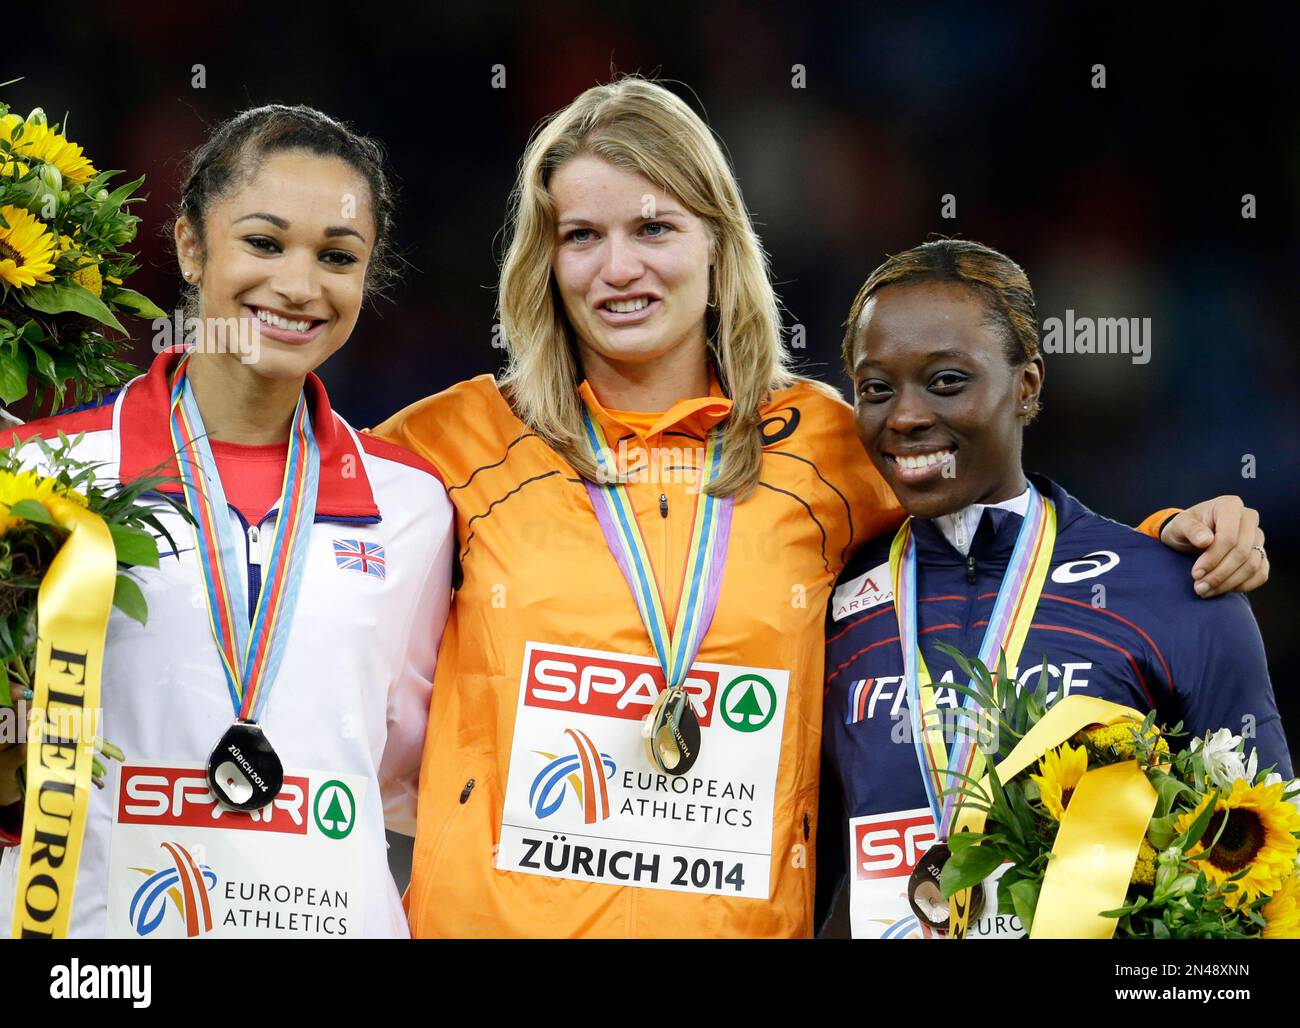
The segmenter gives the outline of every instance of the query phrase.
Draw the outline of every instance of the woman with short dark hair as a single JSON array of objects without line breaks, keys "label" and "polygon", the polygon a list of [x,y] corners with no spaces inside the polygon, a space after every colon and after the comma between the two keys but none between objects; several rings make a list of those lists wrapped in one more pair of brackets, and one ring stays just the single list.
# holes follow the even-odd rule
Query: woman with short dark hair
[{"label": "woman with short dark hair", "polygon": [[[1200,600],[1192,585],[1192,559],[1091,511],[1056,483],[1021,470],[1022,432],[1038,410],[1044,372],[1033,293],[1024,271],[1004,255],[976,242],[942,239],[890,258],[870,276],[853,304],[843,349],[853,384],[858,434],[871,460],[910,515],[901,528],[867,544],[841,575],[828,615],[824,736],[832,789],[842,794],[843,810],[824,811],[848,836],[822,854],[827,888],[847,855],[852,933],[862,937],[926,937],[945,931],[948,907],[925,902],[926,875],[940,863],[956,806],[949,770],[978,778],[984,765],[956,688],[967,681],[935,644],[945,643],[996,671],[1000,653],[1024,689],[1046,682],[1050,698],[1079,693],[1126,704],[1197,736],[1222,727],[1251,738],[1261,765],[1291,776],[1290,756],[1269,681],[1262,643],[1247,601],[1238,593]],[[1225,578],[1229,589],[1265,571],[1257,518],[1249,511],[1242,527],[1254,549]],[[996,915],[995,889],[989,889],[970,935],[1022,935],[1015,918]]]}]

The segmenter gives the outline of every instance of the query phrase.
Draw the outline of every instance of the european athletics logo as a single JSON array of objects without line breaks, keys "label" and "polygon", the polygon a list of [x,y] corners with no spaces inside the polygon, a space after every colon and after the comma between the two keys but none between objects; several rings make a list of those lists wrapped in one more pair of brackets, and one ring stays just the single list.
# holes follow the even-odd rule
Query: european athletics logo
[{"label": "european athletics logo", "polygon": [[148,936],[160,926],[167,912],[166,900],[170,899],[184,921],[187,936],[192,938],[212,931],[213,923],[211,907],[207,893],[215,887],[218,878],[210,866],[198,864],[185,848],[175,843],[161,843],[162,847],[172,859],[173,866],[160,870],[132,868],[146,875],[146,880],[136,891],[129,905],[129,919],[139,936]]},{"label": "european athletics logo", "polygon": [[577,753],[561,756],[539,750],[534,751],[550,761],[534,779],[529,791],[529,805],[538,818],[548,818],[560,808],[567,792],[567,787],[571,786],[583,811],[585,824],[591,824],[607,819],[610,815],[607,781],[616,771],[615,761],[607,754],[599,752],[592,740],[583,732],[568,728],[564,734],[573,740]]}]

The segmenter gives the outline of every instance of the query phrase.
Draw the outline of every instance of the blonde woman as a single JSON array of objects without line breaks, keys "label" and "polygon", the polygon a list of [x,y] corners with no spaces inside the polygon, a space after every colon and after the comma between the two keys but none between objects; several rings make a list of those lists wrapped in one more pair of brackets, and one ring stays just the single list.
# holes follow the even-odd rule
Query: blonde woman
[{"label": "blonde woman", "polygon": [[811,931],[825,607],[837,575],[860,543],[900,523],[904,513],[855,439],[852,410],[828,389],[789,370],[764,255],[730,169],[709,129],[680,99],[656,84],[633,78],[589,90],[540,128],[525,153],[513,199],[498,303],[511,363],[501,381],[482,375],[403,410],[376,431],[427,458],[441,473],[456,511],[462,580],[441,647],[420,787],[419,821],[408,910],[419,936],[807,936]]}]

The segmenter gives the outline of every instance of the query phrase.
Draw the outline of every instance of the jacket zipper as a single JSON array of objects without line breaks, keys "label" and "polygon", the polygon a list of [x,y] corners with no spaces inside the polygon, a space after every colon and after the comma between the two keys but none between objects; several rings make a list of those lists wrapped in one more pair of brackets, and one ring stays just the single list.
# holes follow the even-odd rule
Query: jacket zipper
[{"label": "jacket zipper", "polygon": [[[666,589],[671,588],[672,570],[673,566],[670,562],[671,547],[670,528],[666,523],[668,516],[668,499],[666,493],[659,493],[658,506],[660,517],[665,523],[661,526],[663,530],[663,557],[661,566],[662,570],[660,580],[664,585],[664,594],[661,598],[665,606],[665,617],[669,616],[666,605],[668,597]],[[669,621],[671,631],[672,620]],[[681,601],[680,595],[678,601],[679,605]]]},{"label": "jacket zipper", "polygon": [[[273,509],[257,524],[249,525],[238,510],[231,507],[245,532],[248,569],[247,579],[248,615],[251,626],[262,586],[262,570],[265,562],[262,550],[262,530],[270,521],[272,528],[279,509]],[[318,517],[313,520],[313,527],[324,523],[347,524],[379,524],[379,518],[347,517]]]},{"label": "jacket zipper", "polygon": [[248,526],[246,532],[248,560],[248,615],[251,626],[259,598],[262,579],[261,523]]},{"label": "jacket zipper", "polygon": [[[978,595],[976,567],[974,557],[968,553],[966,560],[966,580],[969,587],[975,587],[969,589],[964,617],[964,624],[968,626],[972,624]],[[968,627],[960,633],[961,644],[965,652],[971,652],[971,645],[978,649],[980,636]],[[960,695],[957,702],[961,702]]]}]

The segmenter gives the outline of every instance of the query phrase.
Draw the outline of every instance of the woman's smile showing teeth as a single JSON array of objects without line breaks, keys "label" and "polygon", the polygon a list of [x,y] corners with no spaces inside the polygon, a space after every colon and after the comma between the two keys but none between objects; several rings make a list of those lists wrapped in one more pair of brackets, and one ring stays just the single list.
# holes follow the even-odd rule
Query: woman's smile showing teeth
[{"label": "woman's smile showing teeth", "polygon": [[316,337],[326,322],[320,319],[289,316],[266,308],[245,305],[245,311],[258,322],[260,331],[268,337],[279,341],[293,343],[305,343]]},{"label": "woman's smile showing teeth", "polygon": [[911,483],[922,481],[942,474],[944,470],[955,458],[955,450],[945,449],[920,453],[900,454],[885,453],[886,459],[893,468],[900,481]]},{"label": "woman's smile showing teeth", "polygon": [[626,324],[639,322],[649,317],[657,307],[660,301],[655,297],[643,294],[605,300],[595,306],[604,321],[613,324]]}]

